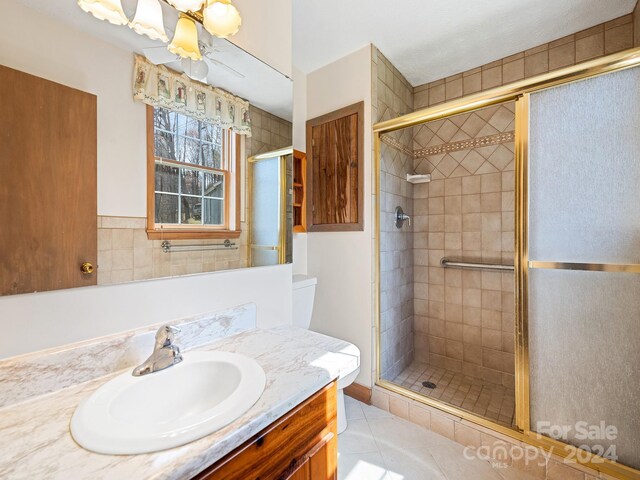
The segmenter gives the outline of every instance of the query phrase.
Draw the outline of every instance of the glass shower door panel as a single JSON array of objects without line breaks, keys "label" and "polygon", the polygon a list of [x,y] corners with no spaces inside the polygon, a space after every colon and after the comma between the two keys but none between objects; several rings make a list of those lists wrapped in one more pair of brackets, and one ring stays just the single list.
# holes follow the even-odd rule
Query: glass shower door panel
[{"label": "glass shower door panel", "polygon": [[530,95],[530,242],[529,255],[531,260],[594,263],[640,263],[640,68],[633,68],[549,89]]},{"label": "glass shower door panel", "polygon": [[[529,329],[531,430],[554,437],[563,432],[559,440],[611,457],[617,456],[621,463],[640,469],[640,274],[567,270],[565,263],[640,264],[640,88],[640,68],[632,68],[548,89],[530,95],[529,152],[529,262]],[[552,270],[541,269],[537,262],[552,262]],[[597,429],[591,436],[583,435],[586,427]],[[617,430],[601,431],[608,424]]]},{"label": "glass shower door panel", "polygon": [[260,266],[264,266],[277,265],[279,262],[279,254],[277,250],[266,250],[252,247],[252,266],[256,267]]},{"label": "glass shower door panel", "polygon": [[280,164],[280,157],[274,157],[254,162],[251,167],[252,181],[252,191],[250,213],[251,244],[252,258],[252,266],[277,265],[279,261],[278,250],[265,250],[270,247],[274,249],[278,248],[280,241],[281,215]]},{"label": "glass shower door panel", "polygon": [[[640,274],[532,269],[529,273],[529,302],[530,396],[531,430],[553,437],[562,431],[567,431],[566,437],[557,439],[577,446],[586,445],[589,451],[617,456],[619,462],[640,469],[640,290]],[[582,429],[597,427],[595,438],[583,438]]]}]

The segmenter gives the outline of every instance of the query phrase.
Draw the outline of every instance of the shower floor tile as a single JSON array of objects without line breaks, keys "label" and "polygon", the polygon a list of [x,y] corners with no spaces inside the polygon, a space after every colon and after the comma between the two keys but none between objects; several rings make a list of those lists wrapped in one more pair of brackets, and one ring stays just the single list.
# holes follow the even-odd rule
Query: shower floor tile
[{"label": "shower floor tile", "polygon": [[[514,390],[457,372],[429,365],[428,363],[415,361],[391,381],[396,384],[429,397],[438,399],[492,420],[509,427],[513,426],[515,419],[515,394]],[[435,383],[436,388],[430,388],[423,386],[423,381]]]}]

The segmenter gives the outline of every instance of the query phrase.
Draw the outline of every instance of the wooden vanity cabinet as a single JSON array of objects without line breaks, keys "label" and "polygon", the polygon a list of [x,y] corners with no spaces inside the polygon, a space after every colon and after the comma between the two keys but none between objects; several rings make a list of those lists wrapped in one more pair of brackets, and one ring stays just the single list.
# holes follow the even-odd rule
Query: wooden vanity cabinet
[{"label": "wooden vanity cabinet", "polygon": [[196,476],[197,480],[320,480],[337,480],[337,382],[333,382],[266,428],[244,444]]}]

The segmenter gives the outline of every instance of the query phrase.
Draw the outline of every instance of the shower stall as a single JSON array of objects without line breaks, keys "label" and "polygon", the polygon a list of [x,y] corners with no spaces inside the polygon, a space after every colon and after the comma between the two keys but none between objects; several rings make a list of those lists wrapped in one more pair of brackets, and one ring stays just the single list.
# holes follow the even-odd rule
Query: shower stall
[{"label": "shower stall", "polygon": [[[580,459],[616,476],[637,475],[640,464],[640,150],[640,48],[450,102],[377,124],[374,128],[378,178],[377,293],[377,385],[555,453]],[[583,429],[611,427],[616,435],[583,436]],[[561,439],[553,434],[554,427],[569,429]]]},{"label": "shower stall", "polygon": [[[381,226],[384,243],[381,250],[383,301],[381,313],[381,330],[390,347],[394,344],[393,316],[399,314],[409,320],[400,333],[413,348],[395,351],[383,348],[381,374],[383,378],[418,393],[445,401],[508,426],[512,426],[515,405],[514,356],[514,167],[514,101],[412,126],[410,162],[406,164],[407,174],[420,175],[419,179],[431,178],[429,183],[414,183],[411,178],[404,187],[409,193],[400,200],[392,193],[403,178],[383,183],[382,196],[386,198],[382,210],[384,220]],[[387,274],[401,276],[408,282],[403,300],[405,306],[386,308],[385,302],[394,296],[395,287],[386,283]],[[387,219],[398,207],[405,208],[412,222],[396,223]],[[382,158],[394,146],[388,136],[382,136]],[[409,275],[391,269],[404,261],[410,264]]]}]

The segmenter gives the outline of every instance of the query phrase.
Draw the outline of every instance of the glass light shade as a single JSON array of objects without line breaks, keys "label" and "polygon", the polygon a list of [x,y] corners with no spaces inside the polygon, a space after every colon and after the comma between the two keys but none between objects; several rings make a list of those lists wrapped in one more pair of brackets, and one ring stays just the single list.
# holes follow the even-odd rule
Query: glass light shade
[{"label": "glass light shade", "polygon": [[225,38],[235,34],[239,31],[242,21],[240,14],[230,0],[210,0],[203,12],[203,24],[205,29],[210,33],[220,38]]},{"label": "glass light shade", "polygon": [[184,12],[190,11],[195,12],[199,11],[205,3],[205,0],[168,0],[168,2],[178,10]]},{"label": "glass light shade", "polygon": [[168,47],[169,51],[184,58],[189,58],[193,60],[200,60],[202,56],[199,49],[198,42],[198,32],[194,21],[186,16],[181,16],[177,23],[174,36]]},{"label": "glass light shade", "polygon": [[78,0],[79,7],[86,12],[101,20],[105,20],[115,25],[127,25],[129,21],[124,12],[122,7],[121,0]]},{"label": "glass light shade", "polygon": [[135,32],[141,35],[145,35],[154,40],[160,40],[164,42],[168,42],[168,38],[165,32],[163,21],[163,16],[161,7],[158,0],[138,0],[137,10],[134,19],[129,25]]},{"label": "glass light shade", "polygon": [[181,61],[181,65],[184,72],[189,78],[205,83],[206,81],[209,70],[207,63],[203,60],[195,61],[189,58],[183,58]]}]

